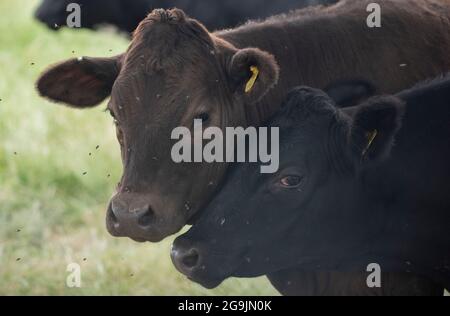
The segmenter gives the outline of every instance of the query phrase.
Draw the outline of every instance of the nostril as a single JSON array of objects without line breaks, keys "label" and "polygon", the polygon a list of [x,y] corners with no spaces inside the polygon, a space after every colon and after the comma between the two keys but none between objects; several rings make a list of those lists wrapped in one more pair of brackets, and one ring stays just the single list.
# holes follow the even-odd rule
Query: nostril
[{"label": "nostril", "polygon": [[145,212],[145,213],[141,215],[138,219],[138,223],[141,227],[145,228],[150,226],[154,221],[155,215],[153,210],[149,207]]},{"label": "nostril", "polygon": [[198,252],[194,249],[192,249],[191,251],[182,258],[182,264],[186,267],[190,269],[196,266],[198,266],[197,265],[199,261],[199,256]]},{"label": "nostril", "polygon": [[109,220],[111,224],[112,224],[115,229],[118,229],[120,225],[118,220],[116,216],[112,210],[111,208],[110,211],[108,213]]}]

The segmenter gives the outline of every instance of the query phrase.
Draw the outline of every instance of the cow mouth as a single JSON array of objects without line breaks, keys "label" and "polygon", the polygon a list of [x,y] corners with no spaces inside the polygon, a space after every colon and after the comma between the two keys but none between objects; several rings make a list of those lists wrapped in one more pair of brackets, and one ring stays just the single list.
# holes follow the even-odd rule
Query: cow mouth
[{"label": "cow mouth", "polygon": [[199,211],[195,213],[189,218],[188,219],[186,223],[187,225],[192,226],[196,223],[201,216],[202,211]]},{"label": "cow mouth", "polygon": [[[214,289],[218,287],[228,278],[237,277],[237,274],[234,272],[238,269],[231,269],[227,271],[218,272],[217,270],[212,269],[208,269],[203,266],[203,268],[199,268],[192,272],[188,275],[184,273],[188,280],[196,283],[209,290]],[[220,264],[220,262],[217,263]]]},{"label": "cow mouth", "polygon": [[169,236],[164,236],[146,237],[137,237],[121,236],[117,236],[120,237],[128,238],[135,242],[140,243],[158,243],[162,241]]},{"label": "cow mouth", "polygon": [[186,225],[192,226],[196,224],[198,220],[202,217],[202,215],[205,211],[206,208],[205,207],[201,207],[199,208],[190,210],[190,214],[188,216],[186,221]]},{"label": "cow mouth", "polygon": [[149,241],[143,238],[129,238],[138,243],[142,243],[149,242]]},{"label": "cow mouth", "polygon": [[203,277],[199,277],[189,276],[191,277],[187,277],[187,279],[200,285],[205,288],[209,290],[214,289],[221,285],[224,281],[226,279],[210,278]]}]

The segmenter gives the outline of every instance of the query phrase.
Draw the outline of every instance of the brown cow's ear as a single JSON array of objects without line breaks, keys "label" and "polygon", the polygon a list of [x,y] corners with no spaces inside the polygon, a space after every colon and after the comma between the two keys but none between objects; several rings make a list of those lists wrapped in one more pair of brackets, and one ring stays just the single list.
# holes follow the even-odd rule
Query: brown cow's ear
[{"label": "brown cow's ear", "polygon": [[244,98],[249,103],[253,103],[257,102],[272,88],[277,84],[279,76],[279,67],[273,55],[255,48],[247,48],[239,51],[232,57],[229,68],[229,72],[233,82],[233,87],[236,93]]},{"label": "brown cow's ear", "polygon": [[402,120],[405,108],[403,101],[395,97],[384,96],[386,97],[377,97],[370,100],[365,104],[358,107],[354,115],[350,135],[351,151],[357,162],[367,163],[380,162],[387,158],[390,154],[395,141],[395,136],[400,129],[402,124]]},{"label": "brown cow's ear", "polygon": [[61,102],[73,107],[80,108],[92,107],[100,103],[111,94],[112,87],[119,73],[119,62],[122,56],[116,56],[109,58],[96,58],[84,57],[68,60],[51,67],[42,74],[38,80],[36,85],[37,89],[42,96],[56,102]]}]

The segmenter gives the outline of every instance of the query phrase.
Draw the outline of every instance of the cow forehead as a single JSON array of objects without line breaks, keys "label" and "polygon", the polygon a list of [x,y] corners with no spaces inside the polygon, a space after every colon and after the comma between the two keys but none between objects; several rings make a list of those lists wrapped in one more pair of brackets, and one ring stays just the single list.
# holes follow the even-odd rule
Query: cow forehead
[{"label": "cow forehead", "polygon": [[[191,80],[187,81],[181,77],[175,82],[174,80],[168,83],[166,78],[145,74],[141,71],[140,76],[133,72],[121,74],[115,83],[111,94],[111,98],[108,108],[114,111],[117,119],[122,123],[145,120],[148,124],[165,121],[163,125],[169,127],[175,127],[179,124],[182,117],[187,113],[193,112],[196,109],[211,103],[216,104],[216,98],[206,87],[200,84],[197,88],[194,85],[195,80]],[[161,123],[156,125],[161,127]]]},{"label": "cow forehead", "polygon": [[126,53],[122,66],[122,70],[134,72],[142,70],[152,78],[154,74],[163,74],[165,78],[175,83],[182,79],[192,81],[211,78],[218,80],[222,72],[221,62],[226,51],[202,25],[196,21],[188,18],[177,10],[173,11],[155,10],[139,25],[135,32],[131,43]]},{"label": "cow forehead", "polygon": [[187,41],[182,40],[171,43],[166,42],[164,43],[159,42],[155,44],[151,41],[133,41],[125,55],[120,72],[133,73],[141,73],[149,78],[163,75],[164,77],[176,82],[188,73],[190,80],[196,79],[198,80],[207,75],[217,75],[220,70],[220,59],[217,58],[216,50],[210,46],[201,44],[194,41]]},{"label": "cow forehead", "polygon": [[176,46],[184,41],[193,44],[199,43],[213,49],[214,44],[213,40],[208,31],[204,26],[195,20],[188,18],[183,11],[176,9],[172,10],[155,10],[148,15],[138,26],[133,34],[132,43],[140,43],[144,42],[153,46],[160,46],[165,47]]},{"label": "cow forehead", "polygon": [[149,61],[144,59],[143,63],[125,64],[116,80],[112,90],[112,96],[117,100],[128,101],[132,98],[143,100],[154,99],[157,101],[163,101],[184,99],[185,103],[197,102],[204,99],[210,100],[212,99],[216,100],[224,88],[223,81],[218,79],[223,75],[212,66],[196,67],[185,67],[180,69],[174,68],[159,72],[147,69],[152,65],[148,65]]},{"label": "cow forehead", "polygon": [[119,75],[115,82],[112,93],[115,102],[121,102],[125,104],[131,103],[135,103],[135,99],[139,101],[152,101],[154,109],[159,104],[169,110],[168,104],[188,105],[188,104],[225,102],[228,99],[224,96],[228,90],[228,85],[224,76],[224,71],[218,67],[218,62],[213,60],[200,63],[186,56],[185,66],[173,64],[170,65],[164,64],[164,68],[158,71],[154,68],[161,65],[155,65],[156,61],[144,53],[135,59],[127,59],[123,64]]}]

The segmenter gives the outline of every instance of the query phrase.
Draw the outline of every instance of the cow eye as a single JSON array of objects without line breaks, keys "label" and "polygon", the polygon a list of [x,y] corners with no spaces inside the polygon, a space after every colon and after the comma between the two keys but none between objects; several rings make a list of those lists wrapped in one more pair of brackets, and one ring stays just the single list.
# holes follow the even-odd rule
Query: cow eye
[{"label": "cow eye", "polygon": [[207,122],[210,118],[209,114],[205,112],[201,113],[197,115],[196,115],[194,119],[198,119],[203,121],[201,122]]},{"label": "cow eye", "polygon": [[119,143],[122,147],[124,144],[123,134],[122,129],[118,126],[116,126],[116,130],[117,138],[119,142]]},{"label": "cow eye", "polygon": [[105,112],[110,114],[110,115],[114,120],[115,122],[116,118],[115,115],[113,111],[111,109],[107,108],[105,111]]},{"label": "cow eye", "polygon": [[281,186],[282,186],[286,188],[295,188],[299,186],[302,183],[303,177],[299,176],[294,176],[290,175],[290,176],[283,177],[280,181]]}]

